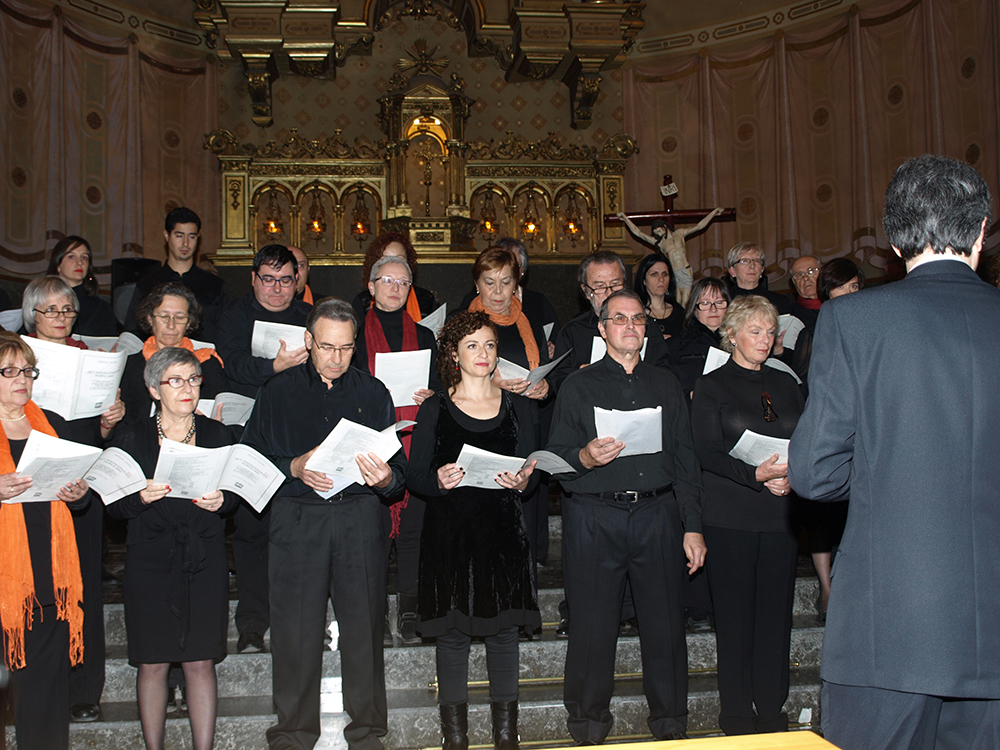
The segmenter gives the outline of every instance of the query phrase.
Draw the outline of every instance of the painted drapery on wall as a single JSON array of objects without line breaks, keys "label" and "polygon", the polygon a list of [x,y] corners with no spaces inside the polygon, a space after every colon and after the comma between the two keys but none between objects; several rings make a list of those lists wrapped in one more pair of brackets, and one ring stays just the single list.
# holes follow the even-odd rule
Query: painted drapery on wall
[{"label": "painted drapery on wall", "polygon": [[[661,209],[658,187],[664,174],[672,174],[680,191],[675,207],[736,206],[737,224],[717,224],[688,244],[696,274],[724,274],[725,251],[738,241],[756,241],[766,250],[769,280],[785,284],[790,263],[802,253],[826,258],[848,256],[880,276],[887,244],[881,231],[882,195],[894,169],[908,157],[928,152],[963,159],[981,171],[996,196],[999,184],[998,45],[1000,38],[1000,8],[994,0],[906,0],[836,17],[805,35],[782,34],[735,51],[675,58],[659,65],[636,65],[624,74],[625,131],[635,135],[642,152],[626,172],[626,203],[629,211]],[[986,244],[996,245],[998,232]]]},{"label": "painted drapery on wall", "polygon": [[1,208],[0,275],[27,278],[45,272],[48,250],[61,237],[72,233],[86,237],[94,250],[94,264],[103,283],[107,283],[110,259],[137,253],[162,258],[164,213],[176,205],[190,205],[205,219],[205,246],[217,246],[218,180],[214,158],[202,149],[203,136],[217,126],[216,67],[203,60],[175,60],[147,54],[129,38],[108,38],[83,28],[62,14],[9,0],[0,1],[0,77],[8,101],[0,110],[0,204]]}]

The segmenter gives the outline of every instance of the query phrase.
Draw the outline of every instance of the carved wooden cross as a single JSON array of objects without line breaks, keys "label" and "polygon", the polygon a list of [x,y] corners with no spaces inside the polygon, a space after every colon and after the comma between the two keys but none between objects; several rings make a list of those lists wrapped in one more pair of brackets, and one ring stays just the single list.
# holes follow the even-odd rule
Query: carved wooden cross
[{"label": "carved wooden cross", "polygon": [[[684,209],[673,209],[674,196],[679,193],[672,179],[672,175],[664,175],[661,190],[664,207],[663,212],[625,213],[636,224],[649,224],[658,219],[664,219],[672,232],[677,223],[696,224],[711,212],[714,208]],[[714,221],[736,221],[736,208],[726,208]],[[606,223],[616,223],[621,221],[615,214],[605,214],[603,218]]]}]

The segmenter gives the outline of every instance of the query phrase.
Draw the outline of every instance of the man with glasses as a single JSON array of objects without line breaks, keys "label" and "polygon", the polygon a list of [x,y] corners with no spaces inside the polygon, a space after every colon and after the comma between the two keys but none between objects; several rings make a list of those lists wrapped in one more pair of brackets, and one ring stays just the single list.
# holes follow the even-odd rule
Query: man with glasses
[{"label": "man with glasses", "polygon": [[818,298],[817,285],[821,265],[819,260],[812,256],[802,256],[791,265],[791,282],[797,293],[790,312],[804,324],[804,329],[799,335],[793,354],[789,359],[788,363],[804,382],[807,378],[812,344],[812,338],[821,303]]},{"label": "man with glasses", "polygon": [[[568,376],[558,393],[548,449],[565,459],[576,471],[559,477],[566,493],[563,503],[563,565],[565,589],[573,617],[566,658],[564,701],[569,714],[568,729],[577,744],[601,744],[613,726],[610,704],[622,598],[627,577],[634,591],[650,729],[657,740],[684,739],[687,725],[687,666],[682,594],[683,577],[700,569],[707,553],[701,531],[701,471],[694,452],[686,400],[673,373],[648,364],[639,356],[647,325],[643,305],[634,291],[622,290],[608,295],[600,310],[599,332],[608,345],[605,358]],[[662,448],[648,453],[646,445],[625,443],[612,436],[598,437],[594,407],[625,412],[660,408]]]},{"label": "man with glasses", "polygon": [[[727,261],[730,278],[730,291],[733,298],[752,294],[762,296],[774,305],[780,315],[790,313],[791,306],[787,298],[767,288],[767,282],[764,272],[766,262],[763,250],[755,243],[741,242],[731,248],[727,257]],[[781,354],[781,343],[775,343],[775,357]]]},{"label": "man with glasses", "polygon": [[357,324],[351,304],[330,297],[313,308],[306,325],[307,361],[277,374],[262,387],[242,440],[275,462],[288,478],[271,502],[270,574],[274,703],[279,720],[266,733],[271,748],[313,748],[320,734],[320,687],[327,602],[331,597],[339,631],[345,709],[352,718],[344,733],[350,750],[382,750],[388,726],[382,643],[386,586],[388,541],[382,525],[382,500],[403,491],[406,460],[400,450],[386,464],[372,453],[355,457],[365,481],[330,495],[334,483],[325,475],[305,468],[313,452],[343,418],[379,431],[396,422],[391,395],[377,379],[352,365]]},{"label": "man with glasses", "polygon": [[[312,307],[294,298],[297,274],[295,257],[285,246],[273,244],[262,247],[254,257],[252,275],[252,291],[232,302],[224,312],[218,327],[217,348],[224,362],[228,390],[255,398],[259,389],[272,375],[303,364],[308,358],[306,346],[289,350],[283,341],[274,360],[251,355],[251,347],[254,325],[257,320],[304,327]],[[245,502],[241,502],[234,516],[235,531],[233,544],[239,599],[234,621],[239,632],[238,651],[263,651],[264,635],[269,626],[267,571],[270,505],[260,515]]]}]

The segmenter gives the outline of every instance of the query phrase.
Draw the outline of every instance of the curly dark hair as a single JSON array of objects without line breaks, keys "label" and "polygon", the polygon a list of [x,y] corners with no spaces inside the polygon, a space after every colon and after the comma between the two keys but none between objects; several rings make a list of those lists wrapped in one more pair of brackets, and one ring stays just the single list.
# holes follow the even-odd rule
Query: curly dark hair
[{"label": "curly dark hair", "polygon": [[188,314],[189,318],[185,332],[196,331],[201,323],[202,310],[200,304],[190,289],[180,282],[165,282],[154,287],[141,301],[136,310],[136,322],[141,331],[147,336],[152,334],[149,318],[157,307],[161,304],[165,296],[175,296],[185,299],[188,303]]},{"label": "curly dark hair", "polygon": [[461,372],[456,365],[456,359],[459,343],[463,338],[485,327],[493,331],[494,338],[498,338],[498,332],[496,326],[485,312],[477,312],[463,311],[456,314],[446,321],[438,336],[438,349],[437,364],[439,376],[446,389],[450,389],[461,381]]},{"label": "curly dark hair", "polygon": [[362,288],[366,289],[369,282],[371,270],[375,263],[381,258],[386,247],[394,242],[401,244],[405,248],[406,261],[410,268],[412,278],[415,282],[417,266],[417,258],[415,249],[407,236],[399,232],[391,231],[380,235],[371,243],[366,251],[362,274]]}]

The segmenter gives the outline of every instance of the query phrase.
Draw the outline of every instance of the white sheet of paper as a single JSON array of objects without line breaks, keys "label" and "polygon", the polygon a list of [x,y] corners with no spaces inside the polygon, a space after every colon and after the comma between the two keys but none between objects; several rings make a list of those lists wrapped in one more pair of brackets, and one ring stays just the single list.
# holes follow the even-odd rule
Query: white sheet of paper
[{"label": "white sheet of paper", "polygon": [[632,410],[609,410],[593,407],[598,438],[611,437],[626,444],[619,456],[639,455],[660,452],[662,448],[662,406]]},{"label": "white sheet of paper", "polygon": [[761,435],[746,429],[728,455],[751,466],[757,467],[775,454],[779,454],[778,463],[787,463],[788,455],[789,440]]},{"label": "white sheet of paper", "polygon": [[84,477],[91,489],[100,495],[104,504],[108,505],[126,496],[144,490],[147,484],[147,479],[138,463],[126,451],[113,447],[106,450],[88,471]]},{"label": "white sheet of paper", "polygon": [[129,332],[125,332],[117,337],[107,337],[85,336],[73,333],[72,338],[87,344],[89,350],[105,352],[125,352],[128,356],[141,352],[144,342],[135,335]]},{"label": "white sheet of paper", "polygon": [[23,324],[23,316],[21,308],[17,308],[0,312],[0,327],[7,331],[16,332],[22,328]]},{"label": "white sheet of paper", "polygon": [[502,358],[498,358],[497,365],[497,369],[502,379],[526,379],[534,386],[543,379],[564,359],[571,353],[571,349],[555,360],[530,371],[514,363]]},{"label": "white sheet of paper", "polygon": [[773,369],[785,372],[793,377],[799,385],[803,384],[801,378],[796,374],[792,368],[782,361],[773,357],[767,359],[764,364]]},{"label": "white sheet of paper", "polygon": [[220,483],[220,489],[230,491],[244,498],[258,513],[262,511],[278,489],[286,480],[286,476],[270,461],[254,449],[244,444],[232,445],[232,452],[226,463]]},{"label": "white sheet of paper", "polygon": [[[593,339],[590,363],[592,364],[600,360],[605,356],[607,349],[605,340],[601,336],[597,336]],[[640,354],[641,358],[645,361],[648,339],[644,339]]]},{"label": "white sheet of paper", "polygon": [[351,480],[347,484],[354,482],[362,484],[364,480],[355,458],[359,454],[375,453],[382,461],[388,461],[402,446],[396,434],[396,424],[381,432],[342,418],[315,451],[306,464],[307,469],[325,474],[336,483],[339,478]]},{"label": "white sheet of paper", "polygon": [[443,304],[434,311],[420,320],[418,324],[427,328],[433,332],[435,339],[437,338],[446,319],[447,304]]},{"label": "white sheet of paper", "polygon": [[[706,374],[724,365],[730,359],[730,354],[718,349],[711,347],[708,352],[704,369],[702,374]],[[782,361],[773,357],[767,359],[764,364],[773,369],[785,372],[793,377],[799,385],[803,384],[800,378],[794,371],[794,370]]]},{"label": "white sheet of paper", "polygon": [[210,349],[215,350],[215,347],[214,343],[192,339],[190,339],[194,350],[206,349]]},{"label": "white sheet of paper", "polygon": [[52,502],[57,500],[57,492],[67,484],[85,476],[102,452],[100,449],[57,438],[36,430],[31,432],[27,441],[16,469],[19,476],[31,476],[33,481],[29,489],[15,498],[2,501],[8,503],[33,502]]},{"label": "white sheet of paper", "polygon": [[550,341],[552,333],[555,323],[548,323],[543,325],[543,331],[546,341]]},{"label": "white sheet of paper", "polygon": [[205,415],[216,418],[215,412],[218,406],[222,405],[221,412],[218,416],[225,425],[245,425],[251,414],[255,403],[255,399],[232,392],[223,392],[218,394],[207,412],[201,405],[203,400],[199,400],[199,407]]},{"label": "white sheet of paper", "polygon": [[305,345],[304,335],[307,330],[303,327],[257,320],[254,324],[251,346],[251,356],[273,359],[277,356],[282,339],[285,343],[286,351],[300,349]]},{"label": "white sheet of paper", "polygon": [[784,314],[779,316],[778,323],[778,336],[784,331],[784,337],[782,341],[783,346],[787,348],[794,349],[799,335],[806,325],[798,318],[790,314]]},{"label": "white sheet of paper", "polygon": [[381,353],[375,354],[375,377],[383,383],[390,392],[395,408],[416,405],[413,396],[416,390],[428,388],[431,358],[431,351],[426,349],[416,351]]},{"label": "white sheet of paper", "polygon": [[154,483],[171,485],[170,497],[195,499],[220,489],[230,491],[241,496],[257,510],[262,510],[278,488],[285,480],[284,474],[263,456],[249,446],[238,444],[211,449],[188,445],[170,440],[163,440],[153,478]]},{"label": "white sheet of paper", "polygon": [[505,471],[516,474],[526,462],[522,458],[500,455],[466,444],[462,448],[456,462],[458,466],[465,469],[465,474],[457,486],[462,487],[470,486],[485,489],[500,490],[505,489],[497,483],[496,478],[499,474]]},{"label": "white sheet of paper", "polygon": [[551,474],[558,474],[575,473],[575,469],[557,454],[544,450],[539,450],[531,453],[525,461],[525,464],[533,460],[537,461],[535,469]]},{"label": "white sheet of paper", "polygon": [[124,352],[107,353],[80,350],[74,347],[30,338],[30,345],[38,360],[39,378],[34,382],[33,399],[39,406],[55,412],[67,420],[71,420],[100,415],[115,402],[127,356]]}]

